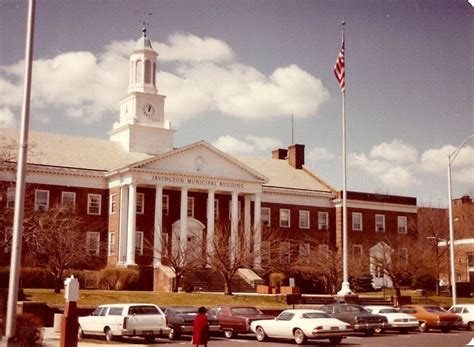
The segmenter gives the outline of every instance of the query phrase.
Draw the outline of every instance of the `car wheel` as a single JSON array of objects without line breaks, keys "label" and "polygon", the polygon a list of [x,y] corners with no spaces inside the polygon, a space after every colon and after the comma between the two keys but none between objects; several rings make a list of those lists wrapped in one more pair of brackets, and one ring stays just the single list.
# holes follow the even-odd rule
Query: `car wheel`
[{"label": "car wheel", "polygon": [[256,337],[259,342],[262,342],[266,340],[267,338],[267,336],[263,328],[259,326],[258,326],[256,330]]},{"label": "car wheel", "polygon": [[106,341],[110,342],[114,340],[114,337],[112,332],[110,328],[108,327],[106,327],[104,331],[105,335],[105,337]]},{"label": "car wheel", "polygon": [[155,339],[155,337],[153,336],[147,336],[143,338],[145,339],[144,340],[146,344],[150,344],[154,343]]},{"label": "car wheel", "polygon": [[335,344],[340,344],[342,340],[342,337],[333,337],[329,338],[330,343],[334,345]]},{"label": "car wheel", "polygon": [[82,339],[86,336],[85,335],[83,331],[81,326],[79,324],[78,329],[78,339]]},{"label": "car wheel", "polygon": [[224,330],[224,336],[229,339],[233,337],[234,337],[234,333],[233,330]]},{"label": "car wheel", "polygon": [[419,325],[419,331],[422,332],[428,332],[429,330],[429,328],[426,322],[420,322]]},{"label": "car wheel", "polygon": [[373,336],[375,334],[375,330],[373,329],[368,329],[370,330],[366,330],[365,333],[366,336]]},{"label": "car wheel", "polygon": [[444,333],[449,333],[451,330],[451,328],[447,327],[445,327],[440,330]]},{"label": "car wheel", "polygon": [[176,329],[173,327],[172,326],[168,335],[168,338],[171,340],[175,340],[179,338],[180,336],[180,332]]},{"label": "car wheel", "polygon": [[297,328],[294,332],[294,339],[296,344],[300,345],[305,343],[307,339],[306,335],[304,333],[301,329]]},{"label": "car wheel", "polygon": [[474,331],[474,322],[469,322],[467,328],[468,326],[468,330]]}]

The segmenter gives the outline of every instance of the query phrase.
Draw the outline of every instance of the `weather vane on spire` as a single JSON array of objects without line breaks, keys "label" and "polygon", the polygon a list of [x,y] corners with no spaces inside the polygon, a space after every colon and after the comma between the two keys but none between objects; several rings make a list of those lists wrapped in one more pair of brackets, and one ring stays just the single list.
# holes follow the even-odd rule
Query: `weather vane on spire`
[{"label": "weather vane on spire", "polygon": [[141,24],[144,37],[146,37],[146,34],[147,28],[150,24],[147,20],[146,22],[147,16],[152,16],[152,13],[150,12],[140,10],[136,10],[138,11],[135,11],[135,16],[141,16],[142,18],[142,19],[139,23]]}]

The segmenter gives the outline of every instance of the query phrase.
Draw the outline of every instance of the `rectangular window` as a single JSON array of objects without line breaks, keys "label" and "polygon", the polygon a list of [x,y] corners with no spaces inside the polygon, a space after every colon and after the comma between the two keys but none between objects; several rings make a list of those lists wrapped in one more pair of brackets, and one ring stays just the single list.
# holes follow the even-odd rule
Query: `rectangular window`
[{"label": "rectangular window", "polygon": [[100,245],[100,233],[98,232],[87,232],[86,237],[86,250],[88,254],[93,255],[99,255]]},{"label": "rectangular window", "polygon": [[378,232],[384,232],[385,230],[385,215],[380,214],[376,214],[375,217],[375,230]]},{"label": "rectangular window", "polygon": [[304,210],[300,210],[299,213],[299,228],[304,229],[309,229],[310,227],[310,211]]},{"label": "rectangular window", "polygon": [[328,213],[326,212],[318,212],[318,230],[328,230]]},{"label": "rectangular window", "polygon": [[194,217],[194,197],[188,197],[187,212],[187,216],[190,217]]},{"label": "rectangular window", "polygon": [[88,201],[87,210],[89,215],[100,215],[101,213],[101,195],[99,194],[88,194]]},{"label": "rectangular window", "polygon": [[467,252],[467,257],[468,267],[474,267],[474,252]]},{"label": "rectangular window", "polygon": [[397,227],[398,233],[403,234],[407,234],[407,217],[405,216],[398,216],[397,219]]},{"label": "rectangular window", "polygon": [[7,195],[6,208],[9,209],[14,209],[15,201],[15,187],[8,187],[7,190]]},{"label": "rectangular window", "polygon": [[288,209],[280,209],[279,224],[280,227],[289,228],[291,224],[290,217],[290,210]]},{"label": "rectangular window", "polygon": [[141,231],[136,231],[136,239],[135,250],[137,255],[143,255],[143,243],[144,239],[143,237],[144,233]]},{"label": "rectangular window", "polygon": [[3,249],[4,253],[9,253],[12,241],[12,235],[13,229],[12,227],[8,227],[4,229],[4,234],[2,235],[1,242],[3,245]]},{"label": "rectangular window", "polygon": [[357,257],[362,256],[362,245],[353,245],[352,249],[353,255]]},{"label": "rectangular window", "polygon": [[268,207],[261,207],[261,224],[265,226],[270,226],[271,224],[271,209]]},{"label": "rectangular window", "polygon": [[362,229],[363,223],[362,225],[363,220],[362,217],[362,213],[358,212],[353,212],[352,215],[352,230],[359,231],[363,230]]},{"label": "rectangular window", "polygon": [[168,215],[169,213],[169,196],[167,195],[163,195],[162,206],[163,204],[162,210],[162,214],[164,215]]},{"label": "rectangular window", "polygon": [[111,193],[110,196],[109,213],[111,214],[115,214],[117,209],[117,195],[115,193]]},{"label": "rectangular window", "polygon": [[108,256],[113,256],[115,253],[115,244],[116,240],[115,237],[115,233],[113,232],[109,232],[108,245]]},{"label": "rectangular window", "polygon": [[329,248],[328,244],[319,244],[318,247],[318,252],[323,255],[328,255],[329,253]]},{"label": "rectangular window", "polygon": [[310,244],[308,243],[301,243],[303,244],[299,244],[299,257],[304,258],[302,259],[307,258],[310,256]]},{"label": "rectangular window", "polygon": [[76,193],[74,192],[63,191],[61,197],[61,206],[62,208],[74,210],[75,209],[76,201]]},{"label": "rectangular window", "polygon": [[144,214],[144,203],[145,205],[144,193],[137,193],[136,196],[137,200],[136,201],[136,213],[139,214]]},{"label": "rectangular window", "polygon": [[35,211],[44,211],[48,210],[49,206],[49,191],[47,190],[42,190],[36,189],[35,192],[35,208],[34,206]]},{"label": "rectangular window", "polygon": [[291,260],[290,247],[291,247],[289,242],[281,242],[280,245],[280,262],[283,264],[289,264]]},{"label": "rectangular window", "polygon": [[219,219],[219,201],[218,199],[214,199],[214,219],[217,220]]}]

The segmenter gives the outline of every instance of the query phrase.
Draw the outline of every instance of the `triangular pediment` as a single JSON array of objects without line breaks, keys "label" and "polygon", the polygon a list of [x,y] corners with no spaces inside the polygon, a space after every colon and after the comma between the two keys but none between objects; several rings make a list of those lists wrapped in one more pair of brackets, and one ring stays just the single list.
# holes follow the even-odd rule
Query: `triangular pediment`
[{"label": "triangular pediment", "polygon": [[180,175],[223,178],[228,179],[264,183],[268,181],[266,177],[241,162],[204,141],[201,141],[196,143],[177,149],[168,152],[140,162],[130,165],[129,169],[151,171]]}]

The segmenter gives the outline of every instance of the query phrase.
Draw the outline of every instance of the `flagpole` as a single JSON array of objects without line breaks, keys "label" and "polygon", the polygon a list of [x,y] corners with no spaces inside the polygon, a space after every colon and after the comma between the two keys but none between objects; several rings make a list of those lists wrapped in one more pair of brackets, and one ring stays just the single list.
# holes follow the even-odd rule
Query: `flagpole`
[{"label": "flagpole", "polygon": [[342,43],[344,58],[344,66],[343,85],[341,89],[342,99],[342,166],[343,164],[342,171],[343,188],[342,195],[342,215],[343,227],[342,244],[343,252],[342,256],[343,266],[343,280],[341,288],[338,294],[342,296],[350,294],[351,292],[348,276],[348,246],[347,223],[347,185],[346,154],[346,123],[345,90],[345,41],[345,24],[344,20],[341,24],[342,26]]}]

